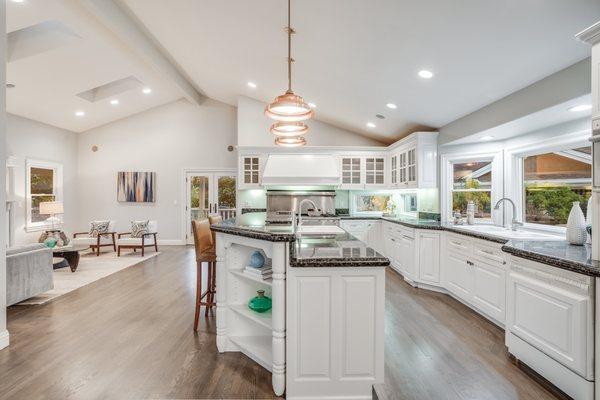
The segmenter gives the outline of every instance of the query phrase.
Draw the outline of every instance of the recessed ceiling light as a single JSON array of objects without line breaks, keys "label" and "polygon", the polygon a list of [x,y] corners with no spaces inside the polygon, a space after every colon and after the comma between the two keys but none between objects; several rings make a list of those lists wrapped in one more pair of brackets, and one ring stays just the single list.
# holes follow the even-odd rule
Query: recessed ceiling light
[{"label": "recessed ceiling light", "polygon": [[370,122],[369,122],[365,125],[369,128],[375,128],[376,126],[374,123]]},{"label": "recessed ceiling light", "polygon": [[147,87],[145,88],[141,91],[145,94],[150,94],[152,91],[152,89]]},{"label": "recessed ceiling light", "polygon": [[113,105],[117,105],[119,104],[119,100],[117,99],[112,99],[111,101],[110,99],[110,104]]},{"label": "recessed ceiling light", "polygon": [[391,109],[395,109],[397,108],[396,104],[392,103],[387,103],[386,106]]},{"label": "recessed ceiling light", "polygon": [[428,79],[432,78],[434,75],[431,71],[427,70],[422,70],[418,72],[418,74],[421,78]]},{"label": "recessed ceiling light", "polygon": [[81,111],[76,111],[75,114],[77,117],[81,117],[85,116],[85,112],[80,110]]},{"label": "recessed ceiling light", "polygon": [[310,102],[308,103],[309,107],[314,108],[316,108],[317,107],[315,103]]},{"label": "recessed ceiling light", "polygon": [[487,135],[485,136],[480,137],[480,140],[483,141],[490,141],[494,139],[494,136]]},{"label": "recessed ceiling light", "polygon": [[592,105],[588,104],[580,104],[582,105],[577,105],[569,108],[568,110],[572,112],[576,112],[587,111],[592,109]]},{"label": "recessed ceiling light", "polygon": [[25,1],[23,0],[10,0],[14,3],[22,3]]},{"label": "recessed ceiling light", "polygon": [[250,81],[246,84],[251,88],[253,88],[253,89],[257,87],[256,83]]}]

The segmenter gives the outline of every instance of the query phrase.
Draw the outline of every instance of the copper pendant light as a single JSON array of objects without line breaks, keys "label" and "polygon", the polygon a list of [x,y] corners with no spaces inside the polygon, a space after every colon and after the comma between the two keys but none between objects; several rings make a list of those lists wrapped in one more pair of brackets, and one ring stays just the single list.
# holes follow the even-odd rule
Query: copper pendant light
[{"label": "copper pendant light", "polygon": [[273,134],[278,136],[278,139],[295,137],[297,139],[284,141],[276,140],[276,144],[284,146],[288,145],[293,142],[293,146],[301,146],[305,144],[306,140],[298,136],[308,132],[308,127],[301,122],[309,119],[313,117],[314,113],[313,109],[307,104],[301,96],[295,94],[292,90],[292,63],[294,60],[291,55],[291,35],[295,33],[291,26],[291,0],[288,0],[288,25],[286,29],[288,37],[288,88],[285,93],[279,96],[270,104],[265,109],[265,115],[273,120],[278,121],[271,126],[270,130]]},{"label": "copper pendant light", "polygon": [[277,137],[274,144],[284,147],[297,147],[304,146],[306,143],[306,139],[302,136],[296,136],[292,137]]}]

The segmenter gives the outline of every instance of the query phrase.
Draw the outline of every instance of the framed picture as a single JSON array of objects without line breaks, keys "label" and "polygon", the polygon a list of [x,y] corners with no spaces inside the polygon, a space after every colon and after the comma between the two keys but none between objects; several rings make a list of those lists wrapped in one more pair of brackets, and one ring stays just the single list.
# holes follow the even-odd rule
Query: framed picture
[{"label": "framed picture", "polygon": [[155,202],[155,192],[156,172],[118,172],[117,193],[117,202]]}]

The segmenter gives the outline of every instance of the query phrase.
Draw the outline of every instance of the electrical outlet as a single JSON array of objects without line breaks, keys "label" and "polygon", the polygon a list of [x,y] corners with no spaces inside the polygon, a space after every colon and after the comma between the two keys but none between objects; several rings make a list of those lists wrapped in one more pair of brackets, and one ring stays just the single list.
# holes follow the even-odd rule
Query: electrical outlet
[{"label": "electrical outlet", "polygon": [[600,117],[597,117],[592,120],[592,132],[594,135],[599,134],[600,134]]}]

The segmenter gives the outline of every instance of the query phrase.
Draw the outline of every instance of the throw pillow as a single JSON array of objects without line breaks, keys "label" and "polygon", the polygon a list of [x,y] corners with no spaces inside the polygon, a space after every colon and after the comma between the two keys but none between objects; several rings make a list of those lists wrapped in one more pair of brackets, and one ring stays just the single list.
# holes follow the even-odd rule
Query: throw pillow
[{"label": "throw pillow", "polygon": [[100,235],[108,233],[109,225],[110,225],[110,221],[92,221],[91,223],[90,221],[90,226],[89,237],[93,237],[95,238],[99,236]]},{"label": "throw pillow", "polygon": [[131,224],[131,236],[135,238],[141,238],[144,234],[148,233],[148,227],[149,221],[132,221]]}]

